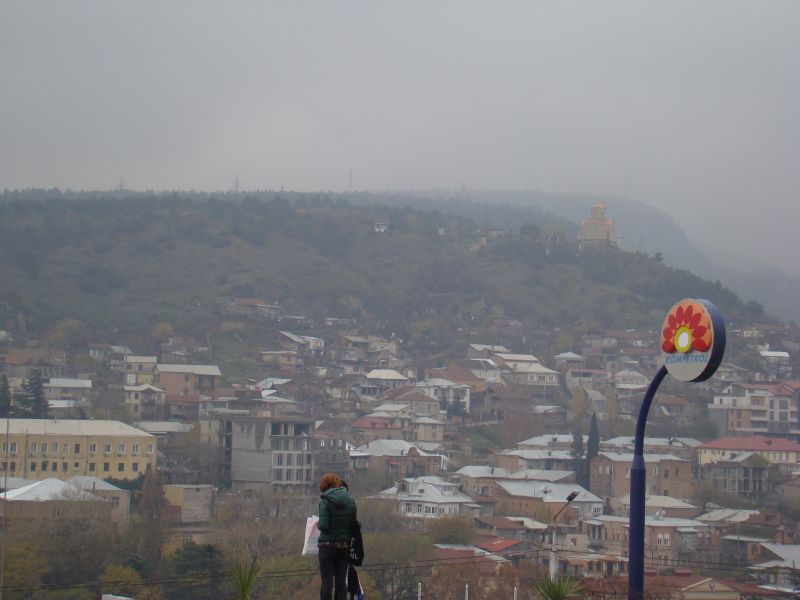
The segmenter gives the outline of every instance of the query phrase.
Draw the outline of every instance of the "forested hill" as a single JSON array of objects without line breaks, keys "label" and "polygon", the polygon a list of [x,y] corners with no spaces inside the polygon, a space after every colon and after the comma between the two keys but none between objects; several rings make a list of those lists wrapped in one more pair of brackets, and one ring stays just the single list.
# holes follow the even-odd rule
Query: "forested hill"
[{"label": "forested hill", "polygon": [[[64,317],[79,319],[94,330],[134,335],[150,330],[156,322],[167,321],[184,330],[201,333],[214,325],[222,307],[234,297],[255,297],[282,304],[289,313],[356,318],[379,331],[426,337],[434,348],[461,326],[479,326],[489,318],[504,317],[521,321],[526,327],[573,326],[586,330],[657,326],[661,315],[675,299],[685,296],[707,297],[717,302],[730,319],[759,309],[753,302],[746,306],[724,286],[663,266],[656,258],[614,250],[578,253],[575,243],[550,220],[518,222],[513,235],[483,242],[475,223],[465,218],[417,209],[351,205],[344,196],[265,193],[255,197],[238,194],[72,194],[6,192],[0,199],[0,304],[4,328],[13,329],[23,321],[30,330],[43,332]],[[389,222],[387,233],[375,232],[375,222]]]}]

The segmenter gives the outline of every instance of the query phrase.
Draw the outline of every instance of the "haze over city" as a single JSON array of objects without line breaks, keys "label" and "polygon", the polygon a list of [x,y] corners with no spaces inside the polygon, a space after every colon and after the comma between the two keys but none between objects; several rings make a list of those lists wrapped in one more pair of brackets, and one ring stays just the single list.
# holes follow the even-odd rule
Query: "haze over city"
[{"label": "haze over city", "polygon": [[0,24],[0,73],[4,74],[0,108],[0,188],[112,189],[123,179],[131,189],[229,190],[238,176],[242,189],[347,190],[351,183],[357,190],[508,189],[630,197],[656,207],[674,218],[695,245],[718,261],[747,267],[765,263],[800,276],[794,257],[800,249],[795,231],[800,147],[798,22],[800,7],[796,2],[547,3],[429,2],[246,3],[182,2],[105,3],[83,1],[6,4]]}]

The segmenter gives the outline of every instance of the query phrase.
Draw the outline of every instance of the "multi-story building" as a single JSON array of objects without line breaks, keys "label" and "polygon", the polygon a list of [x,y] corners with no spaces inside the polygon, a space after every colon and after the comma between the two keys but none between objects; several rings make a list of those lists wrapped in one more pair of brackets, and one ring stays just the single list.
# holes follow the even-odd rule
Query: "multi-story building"
[{"label": "multi-story building", "polygon": [[570,451],[564,450],[522,449],[510,449],[493,454],[490,460],[496,466],[513,471],[530,469],[574,471],[575,460]]},{"label": "multi-story building", "polygon": [[241,490],[271,491],[308,496],[314,493],[316,484],[314,471],[317,451],[317,442],[314,438],[314,421],[299,414],[263,417],[254,416],[245,410],[213,410],[201,418],[201,435],[207,442],[218,450],[218,473],[220,486]]},{"label": "multi-story building", "polygon": [[[491,496],[497,501],[497,510],[506,515],[516,515],[530,517],[543,522],[550,522],[557,513],[566,507],[559,520],[563,524],[573,522],[578,518],[586,520],[603,513],[603,500],[575,483],[556,483],[543,481],[499,480],[494,484]],[[572,501],[568,501],[568,495],[577,491],[577,495]]]},{"label": "multi-story building", "polygon": [[212,365],[158,364],[155,369],[153,384],[165,391],[165,400],[172,418],[185,418],[195,420],[198,416],[198,404],[201,396],[207,396],[215,400],[218,396],[219,384],[221,373],[219,367]]},{"label": "multi-story building", "polygon": [[715,395],[713,401],[708,407],[709,416],[716,424],[719,432],[724,436],[747,436],[755,434],[766,434],[787,437],[797,437],[800,433],[800,382],[786,381],[777,383],[729,384],[719,394]]},{"label": "multi-story building", "polygon": [[118,421],[82,420],[10,419],[8,424],[8,437],[5,433],[5,428],[1,427],[0,473],[31,479],[53,478],[66,480],[79,475],[121,479],[136,479],[147,470],[156,468],[156,437]]},{"label": "multi-story building", "polygon": [[697,460],[700,465],[721,461],[728,461],[745,453],[751,452],[757,454],[771,464],[784,465],[795,468],[800,460],[800,443],[776,437],[755,436],[748,437],[724,437],[701,444],[697,449]]},{"label": "multi-story building", "polygon": [[709,482],[718,494],[734,498],[755,502],[762,500],[773,492],[775,484],[779,479],[778,465],[769,463],[761,456],[753,452],[745,452],[738,454],[731,454],[729,459],[702,464],[700,468],[700,479]]},{"label": "multi-story building", "polygon": [[[661,568],[668,569],[704,562],[718,562],[720,545],[719,532],[704,523],[694,519],[671,518],[654,515],[645,517],[645,569],[655,569]],[[628,556],[628,536],[629,518],[607,515],[599,515],[581,524],[588,535],[589,547],[592,551],[621,556]]]},{"label": "multi-story building", "polygon": [[376,497],[396,503],[399,514],[411,520],[412,526],[422,528],[429,519],[458,516],[481,517],[480,508],[471,497],[459,491],[457,484],[448,482],[438,477],[432,476],[424,476],[417,478],[404,478],[399,480],[395,486],[379,493]]},{"label": "multi-story building", "polygon": [[157,356],[152,356],[125,355],[124,359],[125,385],[130,386],[136,386],[149,384],[153,383],[154,374],[157,361]]},{"label": "multi-story building", "polygon": [[92,381],[87,379],[59,378],[51,378],[48,382],[43,384],[46,399],[50,402],[55,401],[68,401],[75,406],[87,406],[90,404],[92,392]]},{"label": "multi-story building", "polygon": [[[691,437],[671,437],[667,438],[653,437],[645,437],[643,443],[645,453],[668,455],[672,455],[691,462],[695,459],[695,450],[702,442]],[[619,436],[600,442],[600,451],[632,453],[634,449],[634,436]]]},{"label": "multi-story building", "polygon": [[[653,495],[670,496],[674,498],[689,498],[692,494],[692,480],[691,463],[672,455],[660,454],[645,454],[644,459],[647,472],[647,492]],[[590,467],[590,487],[593,492],[607,500],[628,493],[630,489],[630,476],[633,454],[602,452],[592,459]]]},{"label": "multi-story building", "polygon": [[142,384],[140,385],[127,385],[123,387],[125,405],[134,419],[150,420],[166,419],[165,390],[149,384]]},{"label": "multi-story building", "polygon": [[389,474],[397,478],[410,477],[432,476],[437,475],[445,469],[447,460],[445,456],[424,451],[412,443],[404,440],[378,439],[358,448],[363,462],[371,471]]}]

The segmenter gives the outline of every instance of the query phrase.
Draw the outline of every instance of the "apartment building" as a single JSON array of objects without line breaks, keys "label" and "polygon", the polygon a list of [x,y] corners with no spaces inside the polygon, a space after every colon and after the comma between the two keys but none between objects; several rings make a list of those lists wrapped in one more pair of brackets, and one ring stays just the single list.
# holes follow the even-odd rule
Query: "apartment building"
[{"label": "apartment building", "polygon": [[746,437],[724,437],[701,444],[697,449],[697,462],[702,466],[713,462],[728,461],[741,456],[746,453],[755,453],[765,460],[770,464],[784,465],[788,467],[796,467],[800,459],[800,443],[776,437],[756,436]]},{"label": "apartment building", "polygon": [[241,490],[271,491],[309,496],[316,493],[315,468],[318,441],[313,439],[314,421],[299,414],[270,417],[253,415],[241,410],[212,410],[200,420],[202,438],[218,450],[218,473],[220,486]]},{"label": "apartment building", "polygon": [[95,476],[101,478],[136,479],[147,470],[156,468],[157,442],[155,436],[118,421],[88,420],[8,419],[8,437],[5,432],[5,421],[0,426],[0,439],[2,446],[0,453],[0,473],[6,473],[11,476],[40,480],[51,478],[66,480],[76,476]]},{"label": "apartment building", "polygon": [[[689,498],[692,494],[692,471],[690,462],[669,454],[645,454],[644,459],[647,472],[647,493],[654,495],[661,495],[676,498]],[[590,467],[590,487],[593,492],[606,500],[617,497],[629,492],[630,488],[630,476],[633,454],[602,452],[592,459]]]}]

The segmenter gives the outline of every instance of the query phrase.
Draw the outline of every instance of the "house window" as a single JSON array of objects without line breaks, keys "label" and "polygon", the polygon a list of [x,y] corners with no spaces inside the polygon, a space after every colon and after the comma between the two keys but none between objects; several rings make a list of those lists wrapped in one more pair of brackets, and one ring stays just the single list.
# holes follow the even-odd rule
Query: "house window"
[{"label": "house window", "polygon": [[118,472],[123,472],[124,470],[125,464],[123,463],[118,463]]},{"label": "house window", "polygon": [[89,472],[95,472],[96,470],[96,463],[89,463]]},{"label": "house window", "polygon": [[61,468],[62,472],[67,472],[68,467],[68,463],[66,462],[62,462]]},{"label": "house window", "polygon": [[139,463],[132,463],[132,471],[135,472],[139,472]]},{"label": "house window", "polygon": [[111,451],[111,444],[105,444],[104,447],[104,452],[106,453],[110,453]]},{"label": "house window", "polygon": [[132,447],[132,451],[134,454],[138,454],[139,450],[139,444],[134,444]]},{"label": "house window", "polygon": [[118,444],[118,453],[123,454],[125,453],[125,444]]},{"label": "house window", "polygon": [[45,442],[44,441],[41,445],[41,450],[42,454],[46,454],[48,449],[48,444]]},{"label": "house window", "polygon": [[625,478],[630,478],[630,467],[626,467],[625,470]]},{"label": "house window", "polygon": [[111,500],[111,505],[112,509],[118,509],[120,505],[120,500],[119,496],[113,496]]},{"label": "house window", "polygon": [[73,470],[78,470],[80,467],[80,463],[76,461],[76,462],[73,463]]},{"label": "house window", "polygon": [[153,446],[152,444],[148,444],[147,448],[147,452],[150,453],[154,452],[153,451]]},{"label": "house window", "polygon": [[37,444],[36,442],[32,442],[30,445],[30,450],[33,454],[34,453],[37,451]]},{"label": "house window", "polygon": [[58,463],[54,461],[55,462],[51,463],[51,471],[55,472],[57,471]]},{"label": "house window", "polygon": [[663,477],[664,479],[668,479],[669,477],[669,469],[664,468]]},{"label": "house window", "polygon": [[75,443],[77,444],[74,444],[74,452],[76,455],[81,453],[81,446],[79,443]]},{"label": "house window", "polygon": [[28,469],[32,472],[34,472],[36,471],[37,463],[33,462],[31,462],[30,465],[30,469]]},{"label": "house window", "polygon": [[90,454],[92,454],[96,453],[96,443],[93,443],[89,445],[89,450]]},{"label": "house window", "polygon": [[110,469],[110,463],[106,462],[104,463],[103,464],[103,470],[104,472],[108,472]]},{"label": "house window", "polygon": [[12,461],[10,464],[10,470],[11,472],[15,472],[16,470],[16,462]]},{"label": "house window", "polygon": [[57,454],[59,450],[59,443],[57,442],[53,442],[52,445],[52,452],[55,454]]}]

